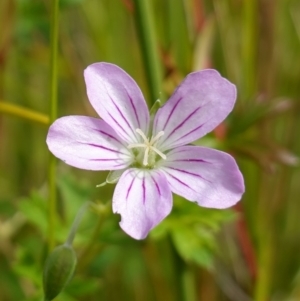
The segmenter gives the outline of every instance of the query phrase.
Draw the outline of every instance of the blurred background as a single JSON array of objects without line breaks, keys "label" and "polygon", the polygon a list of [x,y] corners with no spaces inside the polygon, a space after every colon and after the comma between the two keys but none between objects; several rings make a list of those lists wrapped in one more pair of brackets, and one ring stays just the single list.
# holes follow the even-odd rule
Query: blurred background
[{"label": "blurred background", "polygon": [[[172,213],[143,241],[135,241],[122,232],[118,225],[119,217],[111,212],[112,185],[101,188],[94,187],[105,181],[107,173],[77,170],[58,161],[56,181],[58,198],[55,228],[55,245],[63,243],[78,209],[88,199],[98,205],[86,214],[74,242],[78,263],[73,279],[57,300],[214,301],[300,301],[300,171],[299,166],[300,138],[300,0],[59,0],[58,83],[58,116],[71,115],[97,116],[86,98],[83,70],[93,62],[103,61],[115,63],[128,72],[139,84],[150,107],[157,98],[165,100],[188,73],[205,68],[215,68],[238,87],[238,98],[235,108],[226,121],[213,132],[195,143],[227,151],[235,157],[245,178],[246,191],[241,202],[234,208],[220,211],[201,208],[176,196]],[[0,0],[0,301],[42,300],[42,272],[47,252],[48,214],[48,182],[49,154],[45,141],[49,125],[50,103],[50,56],[51,0]],[[159,92],[151,81],[151,62],[146,55],[154,51]],[[143,20],[149,20],[150,27],[145,29]],[[146,5],[146,14],[141,9],[141,5]],[[147,35],[151,36],[149,49]]]}]

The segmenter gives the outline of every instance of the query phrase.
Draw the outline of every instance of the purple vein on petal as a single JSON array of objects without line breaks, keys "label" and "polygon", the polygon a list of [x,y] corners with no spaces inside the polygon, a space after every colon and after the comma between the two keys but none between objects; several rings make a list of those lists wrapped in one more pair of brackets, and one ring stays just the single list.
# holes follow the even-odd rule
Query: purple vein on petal
[{"label": "purple vein on petal", "polygon": [[210,183],[212,183],[212,182],[202,177],[202,176],[195,173],[190,172],[182,169],[180,169],[173,167],[168,166],[167,168],[180,172],[184,173],[185,174],[191,175],[202,179],[202,180],[206,181]]},{"label": "purple vein on petal", "polygon": [[171,153],[172,155],[177,154],[188,152],[190,151],[190,150],[186,148],[182,148],[178,147],[180,148],[176,148],[171,151]]},{"label": "purple vein on petal", "polygon": [[172,130],[172,132],[164,139],[168,139],[171,136],[180,128],[184,125],[186,121],[192,117],[198,110],[202,108],[202,106],[201,106],[197,108],[191,113],[176,127]]},{"label": "purple vein on petal", "polygon": [[183,98],[184,97],[180,97],[177,101],[175,105],[173,107],[170,113],[169,114],[169,115],[162,129],[165,129],[168,123],[176,108],[180,102]]},{"label": "purple vein on petal", "polygon": [[181,184],[185,186],[193,191],[196,191],[189,186],[189,185],[179,179],[170,173],[165,170],[164,170],[169,176]]},{"label": "purple vein on petal", "polygon": [[95,130],[95,131],[100,133],[114,140],[120,144],[123,145],[123,143],[115,137],[108,133],[98,129],[93,129],[91,130]]},{"label": "purple vein on petal", "polygon": [[116,104],[111,96],[108,94],[109,97],[112,102],[117,110],[121,116],[122,118],[125,122],[129,128],[130,129],[131,129],[133,133],[135,133],[134,129],[132,127],[129,123],[128,121],[124,116],[122,112]]},{"label": "purple vein on petal", "polygon": [[159,186],[155,180],[154,177],[151,177],[159,194],[159,196],[161,196],[161,192]]},{"label": "purple vein on petal", "polygon": [[142,185],[143,193],[143,204],[145,204],[146,194],[145,179],[145,177],[143,177]]},{"label": "purple vein on petal", "polygon": [[[133,132],[134,133],[133,129],[131,127],[128,123],[128,122],[123,115],[119,108],[115,103],[113,100],[113,99],[110,95],[106,86],[107,85],[104,85],[106,92],[108,96],[114,105],[116,109],[117,109],[121,116],[127,124],[129,127]],[[128,137],[128,134],[124,129],[115,119],[108,111],[107,112],[109,115],[115,122],[123,131]]]},{"label": "purple vein on petal", "polygon": [[205,123],[202,124],[189,132],[186,134],[178,138],[174,141],[173,142],[173,143],[188,136],[189,135],[201,128]]},{"label": "purple vein on petal", "polygon": [[128,134],[125,130],[118,122],[109,112],[107,112],[108,114],[119,127],[128,137]]},{"label": "purple vein on petal", "polygon": [[170,159],[169,162],[197,162],[211,164],[213,163],[206,161],[202,159],[176,159],[174,160]]},{"label": "purple vein on petal", "polygon": [[136,178],[137,177],[133,177],[130,185],[128,189],[127,188],[126,199],[127,202],[128,198],[128,197],[131,190],[134,182]]},{"label": "purple vein on petal", "polygon": [[132,99],[129,94],[127,90],[126,91],[127,95],[129,99],[134,112],[136,118],[138,123],[138,128],[141,128],[140,121],[137,113],[136,108],[132,100]]},{"label": "purple vein on petal", "polygon": [[172,149],[171,153],[170,151],[171,156],[175,154],[179,154],[183,153],[190,152],[190,148],[189,147],[185,148],[187,147],[177,147],[179,148]]},{"label": "purple vein on petal", "polygon": [[109,151],[114,152],[112,153],[117,153],[122,154],[128,156],[128,154],[122,152],[109,148],[108,148],[104,146],[99,145],[91,143],[83,143],[79,142],[80,144],[87,145],[95,147]]}]

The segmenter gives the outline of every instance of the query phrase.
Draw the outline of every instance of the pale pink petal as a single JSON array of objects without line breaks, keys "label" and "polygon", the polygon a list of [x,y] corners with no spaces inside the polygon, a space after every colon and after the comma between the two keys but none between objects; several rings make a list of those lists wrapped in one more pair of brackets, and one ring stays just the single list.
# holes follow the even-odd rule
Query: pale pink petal
[{"label": "pale pink petal", "polygon": [[209,148],[194,146],[183,146],[171,150],[167,155],[167,161],[161,160],[161,165],[160,170],[164,172],[172,191],[188,200],[197,202],[200,206],[220,209],[232,206],[238,202],[244,192],[244,184],[243,177],[233,157],[226,153]]},{"label": "pale pink petal", "polygon": [[172,207],[172,194],[166,179],[162,173],[156,170],[149,170],[129,169],[123,173],[115,189],[113,197],[113,212],[121,214],[121,219],[120,226],[129,235],[136,239],[142,239],[146,237],[150,230],[163,220],[170,212]]},{"label": "pale pink petal", "polygon": [[94,118],[82,116],[67,116],[56,120],[50,127],[47,138],[47,143],[50,151],[57,157],[65,162],[65,163],[78,168],[90,170],[113,170],[122,169],[128,166],[132,163],[133,157],[131,153],[126,147],[122,141],[117,135],[113,129],[102,120]]},{"label": "pale pink petal", "polygon": [[189,74],[163,107],[159,109],[154,121],[154,135],[163,130],[165,135],[157,142],[158,149],[165,150],[184,145],[194,141],[211,131],[226,118],[233,108],[236,98],[236,90],[235,86],[225,79],[215,70],[205,70]]},{"label": "pale pink petal", "polygon": [[101,118],[111,126],[128,144],[140,141],[140,137],[136,132],[137,128],[141,129],[144,133],[148,133],[149,121],[149,114],[147,106],[141,91],[136,83],[127,73],[117,66],[109,63],[96,63],[86,67],[84,74],[87,90],[88,97],[92,105]]}]

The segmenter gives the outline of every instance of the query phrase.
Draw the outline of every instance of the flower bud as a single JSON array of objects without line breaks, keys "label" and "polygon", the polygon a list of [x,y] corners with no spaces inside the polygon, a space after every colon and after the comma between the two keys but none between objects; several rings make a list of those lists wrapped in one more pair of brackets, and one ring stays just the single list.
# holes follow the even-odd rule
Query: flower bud
[{"label": "flower bud", "polygon": [[75,252],[71,245],[65,244],[55,248],[49,255],[46,261],[44,269],[43,278],[43,284],[45,299],[45,301],[49,301],[55,298],[63,289],[68,283],[72,277],[75,269],[77,260]]}]

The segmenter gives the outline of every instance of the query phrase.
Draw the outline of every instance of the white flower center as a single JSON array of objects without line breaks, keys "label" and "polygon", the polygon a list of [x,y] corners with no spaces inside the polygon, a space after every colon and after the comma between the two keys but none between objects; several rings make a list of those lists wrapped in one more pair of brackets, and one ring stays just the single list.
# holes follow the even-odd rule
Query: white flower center
[{"label": "white flower center", "polygon": [[128,148],[144,148],[145,150],[144,149],[143,165],[146,166],[149,164],[149,160],[150,152],[152,151],[159,155],[161,158],[165,160],[166,159],[166,155],[156,148],[155,146],[158,140],[164,135],[164,131],[162,131],[158,132],[156,136],[152,136],[150,140],[146,137],[142,130],[138,128],[136,131],[143,139],[144,140],[143,143],[130,144],[129,143]]}]

